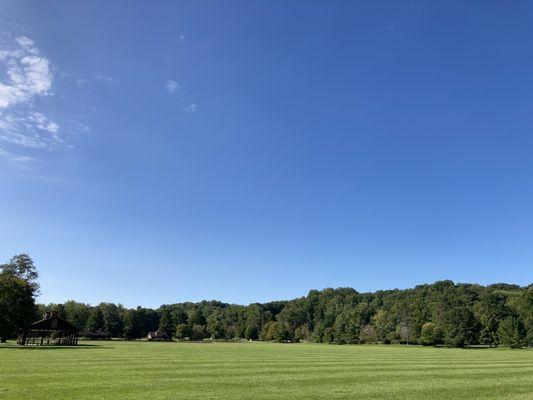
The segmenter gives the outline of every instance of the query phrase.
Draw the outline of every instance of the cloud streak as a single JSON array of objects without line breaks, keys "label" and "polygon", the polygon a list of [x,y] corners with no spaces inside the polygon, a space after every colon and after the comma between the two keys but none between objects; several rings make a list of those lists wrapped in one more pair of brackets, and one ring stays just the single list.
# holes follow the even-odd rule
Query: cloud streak
[{"label": "cloud streak", "polygon": [[110,83],[116,84],[119,83],[119,80],[115,78],[110,76],[102,75],[98,74],[96,77],[97,80],[105,82]]},{"label": "cloud streak", "polygon": [[31,169],[31,163],[34,161],[33,158],[26,156],[19,156],[15,155],[0,147],[0,161],[13,167],[20,170],[27,170]]}]

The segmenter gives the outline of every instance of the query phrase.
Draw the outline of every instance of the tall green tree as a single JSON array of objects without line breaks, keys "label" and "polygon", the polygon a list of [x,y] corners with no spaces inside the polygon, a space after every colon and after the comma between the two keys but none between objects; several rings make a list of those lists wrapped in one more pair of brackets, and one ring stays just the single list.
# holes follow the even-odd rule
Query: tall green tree
[{"label": "tall green tree", "polygon": [[533,346],[533,285],[531,285],[523,292],[518,300],[517,310],[525,329],[526,333],[526,341],[529,346]]},{"label": "tall green tree", "polygon": [[101,309],[103,315],[104,329],[113,337],[118,337],[122,335],[124,327],[124,322],[122,318],[123,313],[122,310],[122,306],[118,306],[112,303],[102,303],[97,307]]},{"label": "tall green tree", "polygon": [[99,306],[97,306],[92,309],[88,318],[87,323],[86,329],[92,331],[105,329],[105,325],[103,312]]},{"label": "tall green tree", "polygon": [[444,344],[450,347],[468,347],[476,342],[476,321],[472,312],[467,306],[460,306],[450,310],[447,314],[446,318],[446,322],[444,330]]},{"label": "tall green tree", "polygon": [[39,287],[37,282],[38,274],[33,262],[30,256],[26,254],[21,254],[15,256],[5,264],[0,265],[0,341],[5,342],[7,338],[16,336],[24,329],[28,327],[34,319],[36,311],[35,298],[38,292]]},{"label": "tall green tree", "polygon": [[35,313],[34,292],[34,288],[24,280],[12,275],[8,273],[0,273],[0,341],[5,343],[7,339],[16,336],[33,322]]},{"label": "tall green tree", "polygon": [[[70,300],[64,303],[63,307],[66,319],[72,323],[77,327],[83,330],[87,324],[87,321],[91,313],[91,308],[89,305]],[[58,307],[53,307],[56,309]]]},{"label": "tall green tree", "polygon": [[27,282],[34,289],[34,293],[37,294],[39,289],[39,286],[37,282],[38,277],[38,273],[33,261],[31,257],[28,254],[24,253],[16,255],[10,259],[6,264],[0,265],[0,271],[7,274],[17,277]]},{"label": "tall green tree", "polygon": [[519,319],[515,317],[509,317],[501,321],[498,329],[498,333],[501,345],[513,348],[519,348],[525,346],[526,342],[526,336],[525,331],[523,325]]},{"label": "tall green tree", "polygon": [[136,310],[132,309],[128,309],[124,311],[122,319],[124,324],[123,333],[123,337],[127,340],[134,340],[139,337],[140,337],[138,333],[140,328],[138,327],[139,323],[137,316]]},{"label": "tall green tree", "polygon": [[161,311],[161,315],[160,317],[158,331],[163,334],[167,335],[170,339],[172,337],[176,329],[176,325],[173,322],[171,309],[165,307]]},{"label": "tall green tree", "polygon": [[511,314],[506,304],[507,300],[507,296],[500,291],[485,290],[480,297],[479,301],[474,304],[474,313],[481,326],[481,328],[479,340],[481,344],[487,344],[491,346],[498,344],[498,334],[497,332],[500,321],[506,318]]}]

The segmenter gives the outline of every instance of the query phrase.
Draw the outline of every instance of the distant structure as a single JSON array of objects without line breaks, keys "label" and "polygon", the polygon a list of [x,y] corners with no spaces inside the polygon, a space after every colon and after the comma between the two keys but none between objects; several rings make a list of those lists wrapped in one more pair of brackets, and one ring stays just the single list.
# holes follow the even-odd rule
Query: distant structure
[{"label": "distant structure", "polygon": [[149,341],[169,341],[170,339],[168,335],[164,333],[159,331],[154,331],[156,332],[148,332],[147,339]]},{"label": "distant structure", "polygon": [[108,332],[104,330],[96,329],[98,330],[87,330],[82,332],[80,336],[81,336],[86,339],[93,340],[110,340],[112,335]]},{"label": "distant structure", "polygon": [[57,311],[53,311],[46,313],[43,319],[34,323],[18,337],[17,342],[20,345],[31,345],[42,346],[47,345],[70,346],[76,346],[78,343],[78,339],[80,330],[71,323],[59,317]]}]

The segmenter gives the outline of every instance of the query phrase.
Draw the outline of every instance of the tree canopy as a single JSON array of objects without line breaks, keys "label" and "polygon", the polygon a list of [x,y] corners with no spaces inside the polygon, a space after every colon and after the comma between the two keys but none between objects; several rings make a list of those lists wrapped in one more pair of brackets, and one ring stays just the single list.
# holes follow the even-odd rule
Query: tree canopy
[{"label": "tree canopy", "polygon": [[[105,303],[92,307],[83,303],[67,302],[64,306],[66,318],[91,327],[95,319],[108,331],[114,335],[132,339],[144,337],[149,331],[159,330],[180,340],[201,340],[207,338],[222,340],[264,340],[284,342],[308,341],[341,344],[372,343],[396,343],[468,347],[474,345],[496,346],[501,345],[517,347],[533,344],[533,286],[523,287],[507,284],[499,284],[484,286],[473,284],[456,284],[451,281],[441,281],[431,284],[419,285],[412,289],[379,291],[372,293],[360,293],[350,288],[311,290],[307,296],[288,301],[279,301],[261,304],[255,303],[245,306],[213,301],[166,304],[155,310],[143,308],[127,309],[120,305]],[[53,304],[40,307],[42,311],[59,307]],[[105,317],[112,311],[113,318]]]},{"label": "tree canopy", "polygon": [[71,300],[62,304],[34,305],[39,288],[37,281],[38,274],[30,255],[19,254],[0,266],[0,341],[14,336],[47,311],[55,311],[82,330],[105,330],[113,336],[134,340],[146,336],[148,332],[157,330],[181,340],[201,340],[207,338],[222,340],[265,340],[283,342],[309,341],[342,344],[371,343],[396,343],[466,347],[478,345],[521,347],[533,345],[533,284],[526,287],[503,283],[486,286],[457,283],[448,280],[417,286],[413,289],[377,291],[373,293],[360,293],[351,288],[311,290],[307,296],[288,301],[276,301],[262,304],[256,303],[245,306],[214,301],[188,302],[163,305],[156,310],[140,307],[128,309],[119,304],[103,303],[93,306]]}]

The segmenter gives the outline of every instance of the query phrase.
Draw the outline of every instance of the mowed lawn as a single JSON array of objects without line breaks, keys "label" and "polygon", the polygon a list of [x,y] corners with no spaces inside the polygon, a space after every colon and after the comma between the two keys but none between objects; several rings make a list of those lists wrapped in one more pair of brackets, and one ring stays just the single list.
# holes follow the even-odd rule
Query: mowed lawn
[{"label": "mowed lawn", "polygon": [[63,399],[324,399],[533,399],[533,350],[475,349],[470,350],[397,346],[346,345],[243,343],[161,343],[133,342],[84,342],[81,346],[69,348],[20,348],[12,344],[0,345],[0,399],[18,400]]}]

